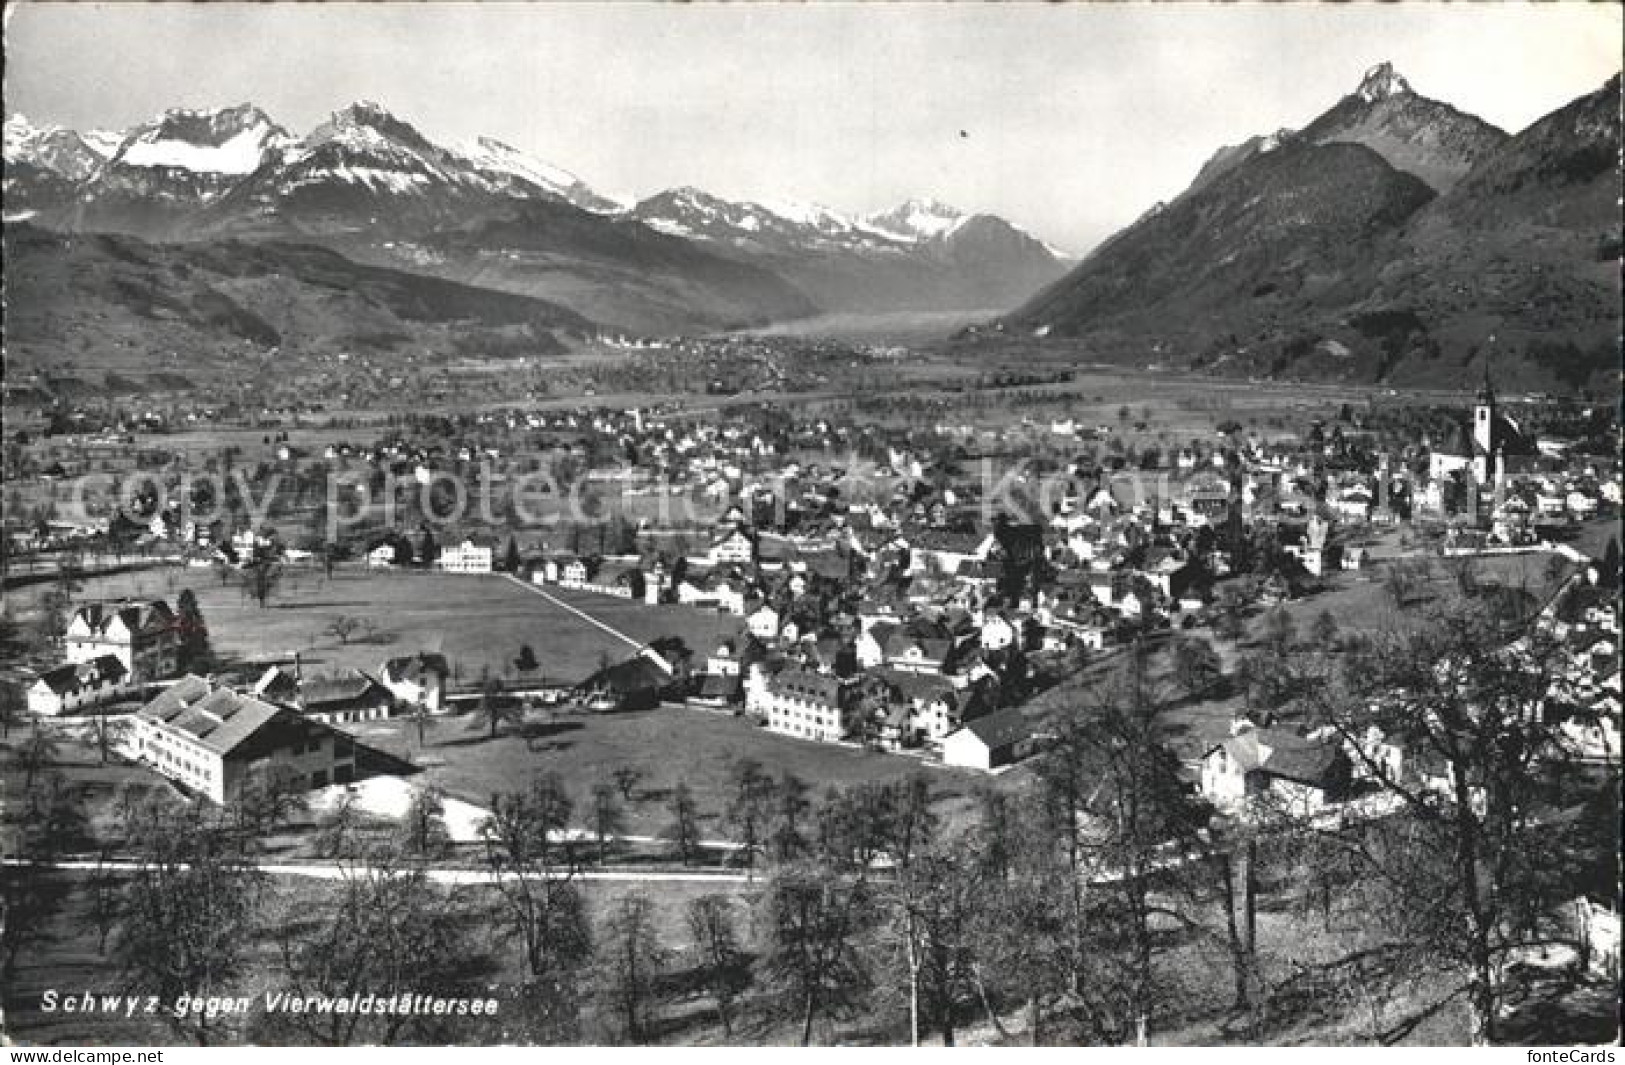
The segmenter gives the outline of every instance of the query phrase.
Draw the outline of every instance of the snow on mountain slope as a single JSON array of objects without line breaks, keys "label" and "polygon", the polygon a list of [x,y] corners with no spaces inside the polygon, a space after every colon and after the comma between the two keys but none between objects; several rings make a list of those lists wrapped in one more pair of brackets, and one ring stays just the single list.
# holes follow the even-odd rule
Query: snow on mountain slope
[{"label": "snow on mountain slope", "polygon": [[5,121],[3,134],[4,156],[6,163],[14,165],[25,163],[39,167],[70,181],[83,180],[100,165],[102,156],[77,133],[56,125],[36,127],[22,114],[14,114]]},{"label": "snow on mountain slope", "polygon": [[110,159],[111,165],[140,168],[174,168],[201,174],[240,176],[251,173],[295,143],[294,138],[256,107],[246,104],[234,108],[206,111],[175,109],[129,132]]},{"label": "snow on mountain slope", "polygon": [[472,167],[487,175],[499,179],[512,178],[594,213],[609,214],[626,210],[630,205],[595,191],[575,175],[562,168],[538,159],[491,137],[482,136],[454,145],[454,150],[464,157]]},{"label": "snow on mountain slope", "polygon": [[920,241],[947,237],[964,224],[968,216],[956,208],[932,199],[911,199],[889,211],[870,215],[865,221],[884,232],[902,240]]}]

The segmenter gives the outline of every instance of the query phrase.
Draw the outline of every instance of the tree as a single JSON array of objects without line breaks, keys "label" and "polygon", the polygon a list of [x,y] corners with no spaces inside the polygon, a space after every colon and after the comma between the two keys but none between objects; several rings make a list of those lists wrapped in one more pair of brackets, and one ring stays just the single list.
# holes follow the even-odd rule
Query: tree
[{"label": "tree", "polygon": [[[1451,606],[1430,617],[1400,619],[1317,691],[1318,713],[1342,737],[1366,774],[1400,803],[1401,815],[1368,824],[1342,839],[1369,866],[1384,889],[1389,924],[1399,936],[1425,941],[1457,970],[1470,1011],[1469,1041],[1478,1046],[1494,1042],[1503,998],[1502,975],[1509,957],[1523,945],[1541,940],[1540,916],[1563,895],[1561,877],[1551,876],[1567,862],[1566,831],[1545,817],[1554,776],[1562,770],[1561,741],[1543,721],[1542,703],[1562,668],[1563,652],[1537,627],[1512,640],[1517,630],[1470,603]],[[1375,734],[1404,744],[1407,763],[1421,762],[1423,771],[1410,777],[1389,770],[1371,740]]]},{"label": "tree", "polygon": [[640,769],[627,765],[616,767],[612,774],[612,779],[624,802],[630,803],[636,790],[644,775]]},{"label": "tree", "polygon": [[243,566],[242,573],[243,588],[248,597],[254,600],[261,609],[265,608],[269,600],[275,593],[281,581],[282,571],[278,564],[267,558],[260,558]]},{"label": "tree", "polygon": [[[1179,760],[1165,744],[1167,702],[1148,679],[1144,648],[1136,645],[1122,670],[1094,691],[1084,714],[1061,718],[1056,724],[1056,741],[1038,765],[1050,819],[1063,844],[1069,879],[1105,881],[1086,895],[1081,888],[1074,892],[1070,917],[1076,944],[1073,992],[1086,1003],[1098,1034],[1109,1041],[1146,1043],[1157,1005],[1154,966],[1157,943],[1152,924],[1159,917],[1182,917],[1153,897],[1151,876],[1165,852],[1184,852],[1206,820],[1181,783]],[[1102,926],[1116,930],[1108,937],[1101,934]]]},{"label": "tree", "polygon": [[1263,637],[1266,646],[1277,659],[1285,658],[1291,651],[1296,641],[1296,628],[1290,613],[1282,606],[1277,606],[1265,617]]},{"label": "tree", "polygon": [[[381,852],[357,868],[345,870],[336,893],[323,893],[315,902],[301,899],[276,927],[283,983],[290,996],[334,1000],[369,994],[385,999],[405,994],[451,997],[486,992],[479,979],[486,965],[469,932],[465,909],[458,896],[430,884],[426,870],[401,866],[393,856]],[[323,1010],[268,1013],[265,1020],[274,1028],[285,1026],[306,1040],[329,1046],[457,1041],[459,1020],[430,1012]]]},{"label": "tree", "polygon": [[510,535],[507,545],[502,568],[507,572],[515,574],[519,573],[522,563],[520,552],[516,539]]},{"label": "tree", "polygon": [[506,935],[520,944],[534,1003],[544,1006],[549,1026],[573,1028],[576,1022],[575,978],[592,956],[592,937],[585,904],[574,882],[577,866],[569,841],[565,837],[574,805],[558,776],[550,774],[534,781],[528,791],[493,795],[491,816],[481,825],[491,867],[499,873],[495,886],[502,900]]},{"label": "tree", "polygon": [[602,986],[607,1005],[623,1038],[633,1043],[643,1043],[646,1038],[646,1009],[654,992],[655,981],[667,959],[667,952],[658,939],[652,902],[642,894],[634,893],[619,898],[612,906],[601,937],[603,949],[599,956],[603,979]]},{"label": "tree", "polygon": [[426,859],[438,858],[449,848],[450,840],[444,820],[444,802],[439,789],[428,787],[414,790],[406,812],[402,817],[398,831],[401,853]]},{"label": "tree", "polygon": [[[911,1016],[935,1023],[945,1047],[954,1045],[956,1022],[961,998],[971,992],[973,917],[980,906],[984,887],[977,874],[976,865],[946,851],[916,855],[898,876],[893,893],[893,906],[900,914],[911,993]],[[916,1019],[914,1043],[918,1043],[919,1023]]]},{"label": "tree", "polygon": [[12,728],[23,721],[26,704],[26,697],[20,684],[9,680],[0,680],[0,739],[8,739]]},{"label": "tree", "polygon": [[206,672],[214,665],[208,629],[201,612],[196,596],[189,587],[180,592],[177,602],[177,625],[179,640],[179,667],[184,672]]},{"label": "tree", "polygon": [[1311,637],[1318,648],[1324,651],[1335,650],[1337,646],[1339,635],[1339,627],[1335,618],[1329,610],[1322,610],[1316,617],[1311,628]]},{"label": "tree", "polygon": [[333,618],[327,626],[325,631],[339,640],[341,645],[347,645],[351,637],[362,628],[362,619],[348,615],[340,615]]},{"label": "tree", "polygon": [[110,754],[118,752],[131,732],[133,726],[130,718],[123,716],[112,718],[106,712],[98,712],[96,716],[95,740],[100,764],[106,765]]},{"label": "tree", "polygon": [[1206,640],[1195,637],[1187,637],[1177,641],[1173,650],[1173,662],[1174,672],[1179,684],[1189,697],[1195,698],[1209,690],[1222,673],[1222,667],[1217,653]]},{"label": "tree", "polygon": [[679,781],[673,791],[669,807],[672,819],[664,834],[674,842],[681,864],[688,865],[697,852],[699,844],[698,811],[690,789],[686,783]]},{"label": "tree", "polygon": [[17,750],[16,758],[24,773],[24,793],[30,791],[40,771],[60,758],[61,746],[55,735],[46,729],[39,719],[35,719],[28,737]]},{"label": "tree", "polygon": [[594,836],[597,843],[599,864],[604,864],[607,860],[609,849],[616,836],[625,831],[625,814],[617,798],[616,790],[610,785],[601,783],[593,787],[592,823]]},{"label": "tree", "polygon": [[414,725],[420,750],[425,746],[425,732],[435,724],[435,716],[430,705],[426,701],[420,700],[411,705],[407,714]]},{"label": "tree", "polygon": [[856,947],[858,934],[870,919],[872,902],[869,886],[862,878],[827,876],[826,871],[809,864],[786,865],[775,873],[762,897],[762,922],[766,940],[761,960],[766,983],[782,993],[801,1022],[801,1045],[811,1045],[815,1022],[821,1018],[838,1019],[862,1003],[871,987],[871,976]]},{"label": "tree", "polygon": [[729,895],[707,894],[691,900],[686,909],[687,924],[693,940],[696,966],[703,975],[704,985],[714,1001],[725,1038],[732,1039],[733,1004],[750,983],[749,962],[740,946],[733,913],[734,900]]},{"label": "tree", "polygon": [[362,810],[354,793],[347,790],[339,794],[333,806],[320,817],[317,823],[316,851],[319,855],[326,858],[341,858],[353,856],[359,850],[357,837],[362,823]]},{"label": "tree", "polygon": [[[122,901],[113,954],[122,966],[131,992],[155,995],[160,1002],[175,1004],[183,995],[201,999],[227,996],[246,974],[250,939],[264,878],[241,854],[234,830],[201,805],[175,809],[149,808],[135,844],[137,859]],[[177,1032],[201,1045],[210,1045],[223,1022],[221,1017],[205,1011],[181,1013],[171,1009],[159,1013]]]},{"label": "tree", "polygon": [[786,769],[781,774],[776,790],[777,800],[775,806],[769,848],[775,860],[787,862],[801,858],[808,850],[805,828],[805,822],[811,808],[806,783]]},{"label": "tree", "polygon": [[745,758],[733,765],[730,778],[734,791],[724,815],[725,820],[736,832],[743,859],[748,869],[754,869],[756,854],[764,848],[766,832],[776,792],[775,783],[757,760]]},{"label": "tree", "polygon": [[476,728],[482,723],[488,728],[488,739],[494,739],[502,726],[516,724],[523,719],[523,708],[518,702],[503,695],[501,681],[487,675],[482,685],[481,698],[476,710],[474,724]]},{"label": "tree", "polygon": [[539,668],[540,664],[532,647],[528,644],[523,644],[514,663],[516,670],[523,676],[527,677]]}]

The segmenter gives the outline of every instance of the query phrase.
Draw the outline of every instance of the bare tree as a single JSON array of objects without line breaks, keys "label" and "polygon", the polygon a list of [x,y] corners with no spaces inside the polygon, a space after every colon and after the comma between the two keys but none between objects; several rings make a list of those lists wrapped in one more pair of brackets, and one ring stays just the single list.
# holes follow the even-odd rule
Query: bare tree
[{"label": "bare tree", "polygon": [[610,785],[601,783],[594,786],[593,793],[592,822],[593,832],[597,843],[599,864],[604,864],[607,860],[609,849],[616,836],[625,831],[625,814],[617,798],[616,790]]},{"label": "bare tree", "polygon": [[[1543,704],[1563,661],[1563,651],[1537,627],[1521,632],[1470,604],[1447,604],[1431,616],[1402,618],[1337,675],[1337,683],[1319,688],[1317,711],[1359,763],[1358,769],[1396,802],[1397,815],[1336,837],[1361,858],[1386,888],[1394,930],[1426,941],[1457,968],[1471,1015],[1469,1038],[1477,1046],[1496,1039],[1505,963],[1519,948],[1542,939],[1541,916],[1554,901],[1554,873],[1569,860],[1562,826],[1545,824],[1553,786],[1566,763],[1561,740],[1544,721]],[[1376,739],[1402,745],[1410,772],[1396,771]]]},{"label": "bare tree", "polygon": [[725,1037],[732,1039],[734,1003],[750,983],[748,959],[740,946],[733,909],[735,904],[732,897],[719,894],[707,894],[691,900],[686,911],[687,924],[694,943],[695,960],[703,975],[704,983],[714,1002]]},{"label": "bare tree", "polygon": [[689,865],[699,849],[698,809],[687,783],[679,782],[674,789],[669,807],[672,819],[664,833],[675,845],[680,861],[685,865]]},{"label": "bare tree", "polygon": [[655,922],[653,903],[644,895],[635,893],[621,897],[612,906],[601,936],[602,948],[599,958],[603,979],[601,985],[606,1002],[620,1035],[631,1043],[641,1043],[647,1040],[648,1008],[654,995],[655,983],[669,956],[659,940]]},{"label": "bare tree", "polygon": [[340,645],[347,645],[351,638],[362,628],[362,619],[348,615],[338,615],[329,622],[325,631],[340,641]]},{"label": "bare tree", "polygon": [[865,879],[831,875],[815,865],[800,863],[781,867],[768,882],[762,901],[765,942],[761,961],[765,982],[782,996],[788,1014],[800,1020],[802,1045],[811,1045],[815,1022],[821,1018],[838,1019],[862,1003],[872,985],[872,977],[857,948],[858,934],[872,918],[873,898]]},{"label": "bare tree", "polygon": [[624,802],[629,803],[633,802],[633,795],[644,776],[643,772],[634,766],[624,765],[616,768],[612,774],[612,779]]}]

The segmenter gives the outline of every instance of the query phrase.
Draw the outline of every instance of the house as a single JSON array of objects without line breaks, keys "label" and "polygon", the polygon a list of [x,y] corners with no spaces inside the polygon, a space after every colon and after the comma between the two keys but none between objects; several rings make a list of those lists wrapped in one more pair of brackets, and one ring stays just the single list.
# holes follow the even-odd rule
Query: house
[{"label": "house", "polygon": [[51,716],[95,706],[116,699],[134,689],[123,663],[117,656],[108,654],[85,662],[69,663],[43,673],[27,690],[27,708],[32,715]]},{"label": "house", "polygon": [[1316,814],[1328,804],[1346,798],[1353,778],[1351,762],[1343,746],[1332,737],[1305,737],[1284,729],[1259,728],[1246,721],[1238,722],[1232,735],[1205,751],[1201,761],[1200,791],[1216,808],[1241,814],[1253,803],[1270,802],[1298,815]]},{"label": "house", "polygon": [[765,684],[747,690],[746,710],[763,720],[769,729],[783,734],[826,741],[842,740],[849,730],[848,714],[852,707],[856,688],[850,680],[797,668],[788,668],[766,679]]},{"label": "house", "polygon": [[414,655],[392,658],[385,662],[379,672],[379,683],[400,703],[407,707],[427,706],[429,713],[440,713],[444,706],[444,690],[450,670],[444,655],[433,652],[420,652]]},{"label": "house", "polygon": [[599,670],[578,685],[577,692],[593,709],[606,710],[648,709],[658,705],[666,689],[673,683],[673,672],[670,664],[652,649],[646,648],[632,657]]},{"label": "house", "polygon": [[707,674],[700,678],[699,686],[686,700],[689,704],[709,708],[718,709],[736,706],[743,699],[743,683],[739,673],[729,674]]},{"label": "house", "polygon": [[858,664],[861,669],[870,669],[880,666],[886,659],[885,646],[898,627],[894,622],[877,622],[866,627],[856,640],[854,648]]},{"label": "house", "polygon": [[389,568],[395,566],[397,551],[396,546],[388,542],[384,542],[370,550],[366,556],[367,565],[372,568]]},{"label": "house", "polygon": [[741,671],[740,657],[732,640],[725,640],[707,657],[705,669],[706,675],[723,676],[739,676]]},{"label": "house", "polygon": [[493,572],[493,553],[490,545],[480,545],[466,539],[459,545],[442,548],[436,564],[441,571],[449,573],[478,574],[488,574]]},{"label": "house", "polygon": [[124,753],[174,782],[223,804],[251,774],[263,770],[281,770],[299,787],[314,789],[355,779],[355,748],[349,736],[290,708],[280,707],[189,674],[134,714],[132,728],[124,742]]},{"label": "house", "polygon": [[1009,619],[1000,614],[994,613],[985,617],[980,630],[980,643],[984,650],[995,651],[1005,649],[1016,643],[1019,637],[1018,629]]},{"label": "house", "polygon": [[749,563],[755,558],[755,543],[744,531],[736,527],[715,539],[706,552],[706,560],[712,566]]},{"label": "house", "polygon": [[780,613],[770,605],[764,604],[746,617],[746,625],[751,635],[764,642],[770,642],[778,637],[780,629]]},{"label": "house", "polygon": [[124,665],[130,684],[140,684],[167,678],[178,670],[179,638],[176,616],[166,601],[156,600],[146,603],[88,604],[80,608],[69,623],[64,637],[66,656],[69,663],[87,663],[106,655],[113,655]]},{"label": "house", "polygon": [[359,670],[349,669],[334,673],[306,678],[300,683],[293,705],[308,717],[330,725],[376,720],[388,717],[394,704],[393,694],[369,675]]},{"label": "house", "polygon": [[1012,708],[974,719],[947,736],[942,743],[943,764],[987,771],[1016,762],[1030,753],[1033,738],[1025,717],[1017,710]]}]

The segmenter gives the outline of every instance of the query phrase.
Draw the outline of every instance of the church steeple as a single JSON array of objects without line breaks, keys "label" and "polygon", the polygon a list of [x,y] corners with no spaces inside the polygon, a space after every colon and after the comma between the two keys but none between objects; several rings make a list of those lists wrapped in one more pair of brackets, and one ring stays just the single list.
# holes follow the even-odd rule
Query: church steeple
[{"label": "church steeple", "polygon": [[[1496,418],[1496,400],[1490,370],[1490,359],[1486,354],[1483,379],[1473,411],[1472,432],[1475,456],[1490,456],[1493,450],[1494,436],[1494,426]],[[1489,472],[1487,468],[1484,472],[1486,477]]]},{"label": "church steeple", "polygon": [[1477,400],[1480,405],[1486,405],[1493,408],[1495,404],[1495,396],[1491,373],[1491,359],[1486,355],[1484,366],[1482,383],[1478,392]]}]

